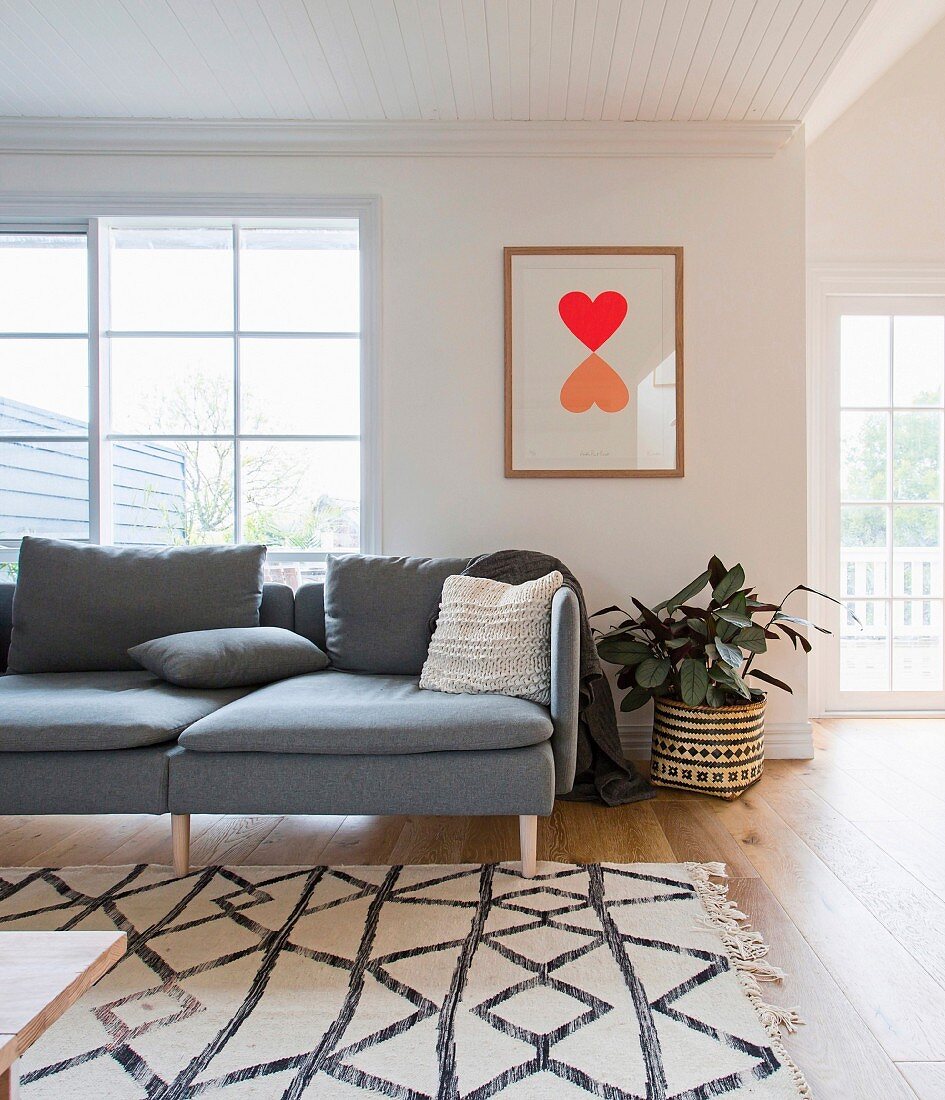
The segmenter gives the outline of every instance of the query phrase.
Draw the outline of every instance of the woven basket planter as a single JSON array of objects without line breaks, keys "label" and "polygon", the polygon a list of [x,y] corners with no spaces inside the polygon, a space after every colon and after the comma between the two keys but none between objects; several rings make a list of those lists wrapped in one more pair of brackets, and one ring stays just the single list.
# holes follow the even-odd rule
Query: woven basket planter
[{"label": "woven basket planter", "polygon": [[764,761],[764,726],[765,700],[722,708],[692,707],[675,700],[656,699],[655,703],[651,761],[651,781],[658,785],[702,792],[728,800],[734,800],[762,776]]}]

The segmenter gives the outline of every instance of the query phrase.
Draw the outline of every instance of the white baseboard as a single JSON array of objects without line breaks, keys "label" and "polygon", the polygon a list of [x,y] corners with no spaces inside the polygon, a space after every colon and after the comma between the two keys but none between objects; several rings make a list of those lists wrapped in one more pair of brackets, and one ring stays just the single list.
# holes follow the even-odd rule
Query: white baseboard
[{"label": "white baseboard", "polygon": [[[812,759],[814,754],[811,723],[805,722],[772,724],[766,723],[764,732],[765,740],[765,756],[770,759]],[[629,759],[648,759],[650,754],[652,725],[647,723],[627,724],[618,722],[618,728],[624,752]]]}]

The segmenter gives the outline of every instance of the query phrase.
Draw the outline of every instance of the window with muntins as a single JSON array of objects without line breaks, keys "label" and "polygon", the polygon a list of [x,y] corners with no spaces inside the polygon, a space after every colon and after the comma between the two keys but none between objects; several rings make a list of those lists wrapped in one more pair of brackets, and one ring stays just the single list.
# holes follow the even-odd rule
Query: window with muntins
[{"label": "window with muntins", "polygon": [[318,572],[328,552],[357,552],[364,544],[362,532],[362,254],[359,218],[332,217],[301,219],[96,219],[79,226],[0,226],[0,555],[10,573],[20,537],[30,534],[131,546],[263,542],[269,546],[269,576],[295,583]]}]

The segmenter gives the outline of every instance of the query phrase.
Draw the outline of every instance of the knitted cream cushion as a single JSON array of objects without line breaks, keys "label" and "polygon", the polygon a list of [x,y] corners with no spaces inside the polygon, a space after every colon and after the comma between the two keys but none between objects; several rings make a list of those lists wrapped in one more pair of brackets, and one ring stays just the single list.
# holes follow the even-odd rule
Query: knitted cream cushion
[{"label": "knitted cream cushion", "polygon": [[556,570],[534,581],[513,585],[489,579],[458,575],[448,577],[444,584],[439,615],[419,684],[421,688],[451,693],[490,693],[521,697],[547,706],[550,702],[551,676],[550,634],[552,598],[562,584],[562,574]]}]

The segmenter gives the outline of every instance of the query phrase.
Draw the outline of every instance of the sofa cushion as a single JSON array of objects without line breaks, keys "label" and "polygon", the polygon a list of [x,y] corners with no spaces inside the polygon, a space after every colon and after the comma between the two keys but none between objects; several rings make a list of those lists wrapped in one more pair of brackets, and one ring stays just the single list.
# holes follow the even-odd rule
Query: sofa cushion
[{"label": "sofa cushion", "polygon": [[135,661],[159,678],[182,687],[215,689],[264,684],[323,669],[328,665],[328,658],[316,645],[290,630],[263,626],[186,632],[152,640],[133,647],[129,652]]},{"label": "sofa cushion", "polygon": [[345,670],[379,673],[419,675],[426,657],[430,638],[429,621],[437,610],[444,581],[448,576],[462,572],[469,559],[447,558],[385,557],[362,555],[328,557],[324,596],[327,651],[334,667]]},{"label": "sofa cushion", "polygon": [[526,700],[496,695],[451,695],[420,690],[415,677],[355,674],[328,670],[266,686],[187,728],[179,739],[180,745],[191,751],[238,752],[246,751],[333,754],[388,754],[512,748],[541,743],[551,737],[552,725],[547,709]]},{"label": "sofa cushion", "polygon": [[562,584],[562,573],[554,570],[545,576],[516,585],[485,578],[456,575],[445,580],[439,616],[419,682],[422,689],[454,693],[497,693],[524,698],[548,706],[551,698],[551,609],[553,597]]},{"label": "sofa cushion", "polygon": [[244,689],[199,691],[174,687],[141,670],[129,672],[65,673],[0,676],[0,750],[13,752],[103,750],[141,746],[173,740],[188,725],[246,694]]},{"label": "sofa cushion", "polygon": [[127,649],[150,639],[187,631],[229,627],[258,626],[265,546],[209,546],[157,549],[82,545],[55,540],[26,537],[22,541],[12,615],[13,627],[8,663],[11,672],[26,673],[133,670],[137,668]]}]

